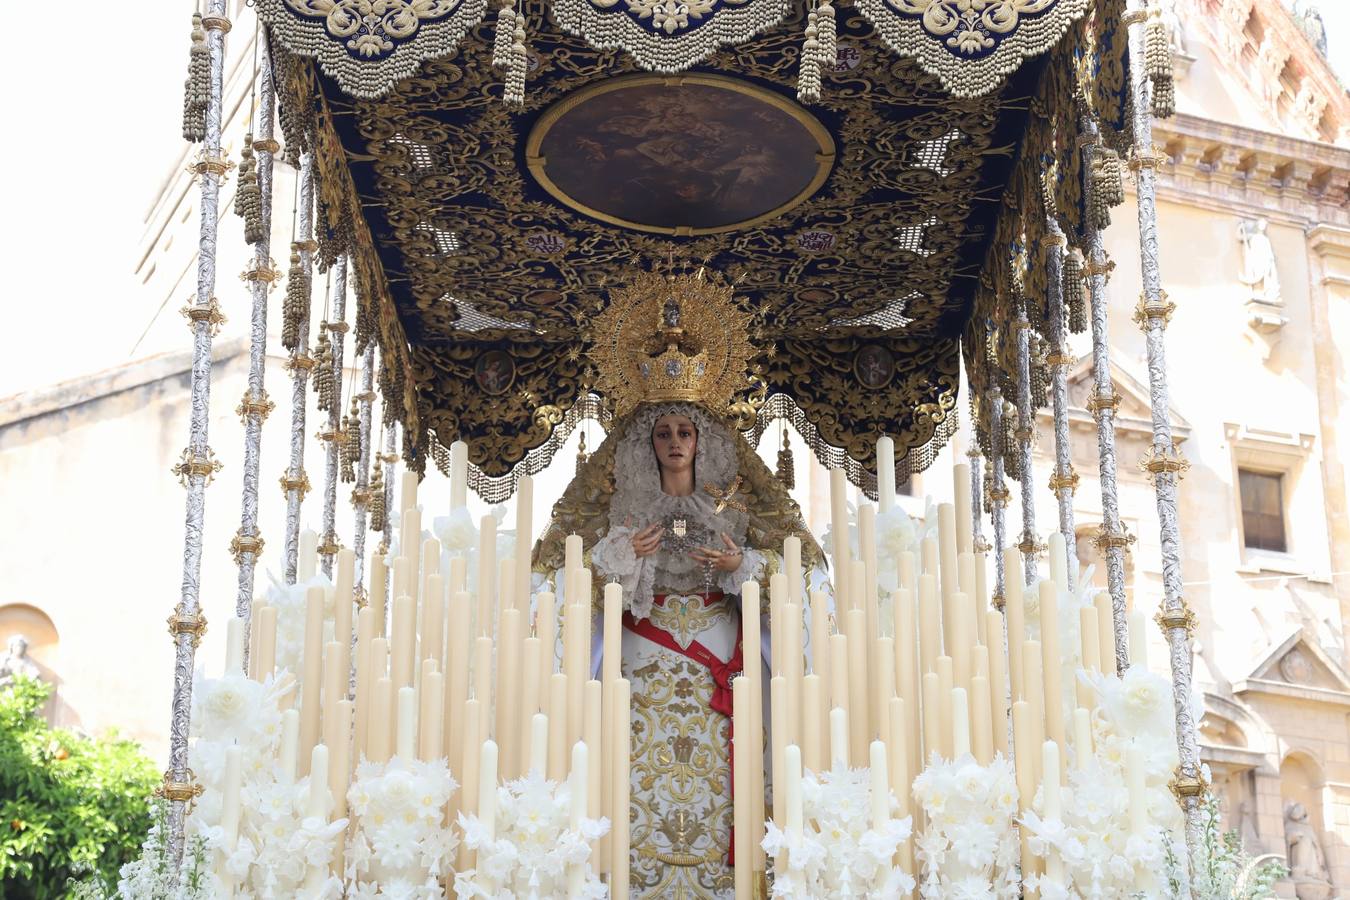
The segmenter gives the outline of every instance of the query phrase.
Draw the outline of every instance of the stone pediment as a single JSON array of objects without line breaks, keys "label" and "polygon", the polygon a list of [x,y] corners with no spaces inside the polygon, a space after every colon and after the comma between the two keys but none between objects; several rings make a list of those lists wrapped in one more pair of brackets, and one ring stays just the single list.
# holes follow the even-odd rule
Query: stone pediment
[{"label": "stone pediment", "polygon": [[1234,694],[1261,693],[1350,707],[1350,678],[1336,661],[1323,650],[1318,642],[1301,629],[1296,629],[1283,640],[1273,645],[1257,664],[1248,677],[1234,684]]},{"label": "stone pediment", "polygon": [[[1115,418],[1117,430],[1143,431],[1152,434],[1149,392],[1147,382],[1134,374],[1113,359],[1110,365],[1111,380],[1121,401]],[[1067,369],[1066,378],[1071,418],[1078,419],[1085,417],[1090,422],[1094,421],[1087,405],[1095,391],[1092,356],[1087,354]],[[1172,407],[1169,411],[1175,441],[1180,444],[1189,434],[1190,424]]]}]

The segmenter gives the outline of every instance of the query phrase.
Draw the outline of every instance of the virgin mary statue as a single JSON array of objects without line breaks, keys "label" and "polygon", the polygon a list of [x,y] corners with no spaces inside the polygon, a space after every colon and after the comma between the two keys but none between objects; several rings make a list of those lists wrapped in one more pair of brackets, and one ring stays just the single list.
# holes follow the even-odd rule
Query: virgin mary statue
[{"label": "virgin mary statue", "polygon": [[[663,277],[647,274],[616,294],[596,325],[597,388],[615,405],[617,417],[608,435],[555,505],[552,519],[535,550],[535,570],[554,576],[563,567],[565,536],[578,533],[595,576],[595,612],[605,581],[623,585],[624,601],[621,672],[632,688],[630,888],[637,898],[733,898],[730,750],[731,679],[749,664],[768,665],[768,578],[779,569],[784,538],[794,534],[802,538],[804,570],[823,565],[821,554],[791,497],[735,426],[733,399],[747,389],[747,315],[732,303],[730,287],[697,276]],[[740,643],[742,615],[760,616],[764,660],[743,661]],[[761,583],[762,608],[742,610],[739,596],[745,581]]]}]

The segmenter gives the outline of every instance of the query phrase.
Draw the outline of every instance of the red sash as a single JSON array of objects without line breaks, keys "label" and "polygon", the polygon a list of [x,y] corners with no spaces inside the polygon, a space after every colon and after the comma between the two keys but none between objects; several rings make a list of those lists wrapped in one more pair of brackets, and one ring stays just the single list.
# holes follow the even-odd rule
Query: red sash
[{"label": "red sash", "polygon": [[[626,610],[623,614],[623,626],[641,637],[694,661],[708,669],[714,681],[714,688],[709,704],[711,709],[731,719],[733,712],[732,679],[740,675],[743,668],[742,637],[739,628],[732,658],[724,663],[698,641],[691,641],[687,648],[680,645],[670,633],[658,627],[649,619],[636,619]],[[734,759],[734,730],[729,722],[728,760],[731,765]],[[727,855],[728,865],[735,866],[734,849],[734,827],[731,832],[731,844]],[[715,599],[722,599],[722,592],[711,592],[703,595],[705,606]],[[656,595],[653,601],[658,605],[664,605],[665,595]],[[734,766],[732,764],[731,793],[734,803]]]}]

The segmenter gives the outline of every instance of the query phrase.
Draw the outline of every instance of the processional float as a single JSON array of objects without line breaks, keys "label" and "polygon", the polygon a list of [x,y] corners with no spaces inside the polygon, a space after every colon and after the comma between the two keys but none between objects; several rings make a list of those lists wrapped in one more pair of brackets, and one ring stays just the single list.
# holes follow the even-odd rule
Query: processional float
[{"label": "processional float", "polygon": [[[531,0],[362,3],[260,0],[255,95],[235,200],[250,244],[251,333],[241,523],[231,547],[240,570],[223,677],[194,676],[194,652],[205,626],[199,583],[205,488],[220,470],[207,444],[211,339],[221,320],[215,274],[219,189],[230,165],[221,151],[225,0],[210,0],[194,20],[183,135],[200,144],[201,234],[196,297],[185,309],[194,335],[191,432],[178,474],[188,491],[182,597],[169,622],[176,646],[170,764],[164,781],[174,850],[209,834],[211,876],[222,893],[374,896],[414,886],[425,895],[628,896],[630,690],[613,652],[593,671],[591,646],[617,647],[624,597],[619,584],[593,585],[579,535],[566,538],[562,572],[543,581],[532,572],[533,482],[580,421],[613,416],[592,321],[626,285],[656,283],[637,308],[655,325],[663,302],[722,284],[726,310],[749,311],[735,407],[750,438],[790,422],[831,473],[830,582],[808,585],[800,539],[782,541],[783,571],[742,589],[743,608],[764,604],[772,654],[767,680],[751,665],[732,686],[736,738],[769,748],[767,772],[748,752],[735,757],[735,896],[946,896],[1166,896],[1184,893],[1200,837],[1204,785],[1190,700],[1192,615],[1182,596],[1175,488],[1185,466],[1170,438],[1163,333],[1172,308],[1159,284],[1151,120],[1171,111],[1170,56],[1159,9],[1141,0],[806,2]],[[1169,646],[1171,684],[1144,665],[1144,609],[1127,604],[1115,478],[1114,409],[1106,339],[1109,273],[1101,234],[1124,195],[1124,168],[1135,176],[1144,289],[1134,317],[1147,336],[1154,443],[1142,462],[1158,493],[1164,594],[1156,617]],[[272,411],[263,372],[269,292],[283,277],[269,247],[276,156],[299,170],[298,207],[281,319],[293,399],[280,590],[258,592],[261,421]],[[1078,584],[1066,386],[1067,333],[1091,330],[1107,593]],[[955,432],[962,367],[971,409],[969,462],[953,467],[955,502],[914,520],[896,507],[895,482],[927,467]],[[1038,407],[1053,408],[1056,529],[1043,544],[1035,528],[1031,436]],[[300,527],[310,481],[302,466],[312,380],[326,453],[321,534]],[[516,496],[515,535],[467,517],[467,489],[494,503]],[[436,518],[416,500],[428,458],[451,480],[451,508]],[[339,481],[353,484],[356,531],[345,540],[334,525]],[[311,310],[314,269],[328,270],[334,303],[316,329]],[[1012,479],[1020,485],[1021,530],[1004,519]],[[759,658],[760,623],[746,616],[746,659]],[[343,389],[347,332],[359,380]],[[878,503],[849,506],[849,481]]]}]

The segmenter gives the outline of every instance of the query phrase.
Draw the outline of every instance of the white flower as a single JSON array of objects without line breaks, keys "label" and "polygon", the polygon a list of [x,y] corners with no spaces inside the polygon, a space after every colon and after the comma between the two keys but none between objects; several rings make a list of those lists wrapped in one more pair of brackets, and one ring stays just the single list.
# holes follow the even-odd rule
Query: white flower
[{"label": "white flower", "polygon": [[477,547],[479,538],[479,532],[467,507],[458,507],[451,510],[449,515],[434,518],[432,530],[445,549],[455,555],[461,554]]}]

